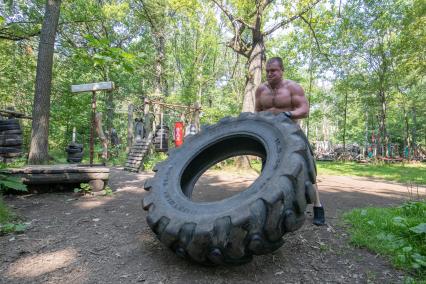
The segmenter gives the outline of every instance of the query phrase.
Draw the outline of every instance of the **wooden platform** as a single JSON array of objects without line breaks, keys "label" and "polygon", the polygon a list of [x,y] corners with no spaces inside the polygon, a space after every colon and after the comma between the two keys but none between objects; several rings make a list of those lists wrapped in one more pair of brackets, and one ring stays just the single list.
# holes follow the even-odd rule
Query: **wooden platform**
[{"label": "wooden platform", "polygon": [[20,178],[24,184],[31,185],[53,184],[57,185],[66,184],[70,184],[89,183],[91,186],[93,191],[98,191],[103,189],[107,183],[109,178],[109,168],[104,166],[94,166],[74,164],[68,164],[64,165],[34,165],[21,168],[0,170],[0,173],[7,173]]}]

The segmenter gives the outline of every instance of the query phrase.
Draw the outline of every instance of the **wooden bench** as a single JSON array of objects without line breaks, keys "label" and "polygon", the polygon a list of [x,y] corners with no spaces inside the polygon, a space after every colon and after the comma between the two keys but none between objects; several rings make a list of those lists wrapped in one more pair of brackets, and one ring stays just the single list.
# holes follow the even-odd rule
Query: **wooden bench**
[{"label": "wooden bench", "polygon": [[93,166],[85,165],[71,164],[69,165],[31,165],[21,168],[0,170],[0,173],[6,173],[21,178],[22,182],[28,186],[53,185],[71,185],[83,183],[88,183],[91,187],[93,191],[99,191],[104,189],[108,182],[110,169],[108,167],[102,166]]}]

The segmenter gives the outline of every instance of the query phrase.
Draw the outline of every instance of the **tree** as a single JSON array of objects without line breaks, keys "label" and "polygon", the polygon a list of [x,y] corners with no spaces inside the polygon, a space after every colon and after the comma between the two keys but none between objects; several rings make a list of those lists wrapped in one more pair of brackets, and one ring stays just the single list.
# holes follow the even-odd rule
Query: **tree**
[{"label": "tree", "polygon": [[59,20],[61,0],[47,0],[45,8],[45,15],[40,36],[35,85],[35,92],[32,116],[33,116],[32,125],[31,143],[29,157],[29,164],[44,164],[48,159],[48,140],[49,128],[50,106],[50,101],[52,78],[53,57],[55,38]]},{"label": "tree", "polygon": [[[265,38],[273,33],[280,28],[301,17],[320,1],[318,0],[308,4],[303,1],[299,1],[295,6],[300,7],[294,15],[282,19],[267,29],[264,28],[267,11],[269,7],[273,2],[272,0],[238,1],[226,1],[212,0],[222,11],[230,21],[233,29],[233,38],[228,42],[228,46],[238,53],[247,58],[247,74],[242,111],[245,112],[254,112],[255,92],[261,81],[262,70],[265,60]],[[282,4],[285,8],[290,8],[285,0]],[[236,11],[234,14],[232,10]]]},{"label": "tree", "polygon": [[167,10],[168,4],[166,0],[156,1],[138,0],[142,6],[142,13],[148,24],[149,24],[152,35],[153,43],[156,51],[154,71],[155,76],[154,87],[154,93],[157,95],[163,94],[166,96],[168,95],[168,91],[166,79],[164,75],[165,73],[164,67],[166,59],[166,55],[165,53],[167,22],[166,23],[167,15]]}]

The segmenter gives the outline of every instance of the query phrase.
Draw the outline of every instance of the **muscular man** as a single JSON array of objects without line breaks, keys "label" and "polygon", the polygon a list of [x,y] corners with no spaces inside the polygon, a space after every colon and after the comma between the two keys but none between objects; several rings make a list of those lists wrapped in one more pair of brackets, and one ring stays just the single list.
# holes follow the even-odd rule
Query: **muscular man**
[{"label": "muscular man", "polygon": [[[282,113],[282,112],[296,123],[301,119],[307,117],[309,112],[309,105],[302,87],[293,81],[283,79],[283,71],[284,71],[282,59],[278,57],[273,57],[268,60],[266,66],[266,71],[267,81],[258,87],[255,94],[255,111],[269,111],[275,114]],[[313,209],[314,209],[314,218],[313,223],[316,225],[325,225],[325,220],[324,209],[321,204],[318,192],[318,188],[316,184],[314,184],[316,191],[316,198]]]}]

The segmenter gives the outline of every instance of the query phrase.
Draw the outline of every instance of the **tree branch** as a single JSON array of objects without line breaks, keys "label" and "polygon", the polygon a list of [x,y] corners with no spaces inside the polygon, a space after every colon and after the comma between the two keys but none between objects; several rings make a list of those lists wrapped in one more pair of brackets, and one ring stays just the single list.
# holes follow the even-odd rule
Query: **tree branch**
[{"label": "tree branch", "polygon": [[264,36],[266,36],[271,34],[278,29],[299,18],[304,14],[308,12],[311,9],[322,0],[316,0],[316,1],[311,4],[310,4],[297,14],[288,19],[286,19],[275,25],[268,30],[263,33]]},{"label": "tree branch", "polygon": [[40,35],[40,31],[37,31],[29,34],[23,35],[18,35],[5,31],[0,30],[0,39],[2,39],[14,41],[27,40],[35,36],[36,36]]},{"label": "tree branch", "polygon": [[262,11],[263,10],[274,1],[272,0],[264,0],[261,6]]},{"label": "tree branch", "polygon": [[253,30],[254,28],[255,27],[247,23],[241,19],[237,18],[233,15],[221,4],[216,0],[212,0],[223,12],[228,18],[230,21],[234,29],[234,36],[226,45],[231,48],[236,52],[246,57],[250,56],[248,55],[249,50],[249,46],[241,37],[242,34],[246,28]]},{"label": "tree branch", "polygon": [[308,26],[311,31],[315,41],[320,54],[324,56],[326,58],[330,65],[332,65],[332,63],[328,55],[327,54],[322,52],[320,44],[315,32],[314,28],[312,26],[311,22],[306,20],[307,19],[302,16],[304,15],[300,15],[300,17]]},{"label": "tree branch", "polygon": [[221,4],[216,0],[212,0],[225,14],[231,22],[232,26],[233,24],[234,29],[238,27],[237,22],[238,22],[245,27],[253,30],[255,27],[252,25],[246,22],[242,19],[235,16],[231,14],[229,10],[224,7],[225,6]]}]

